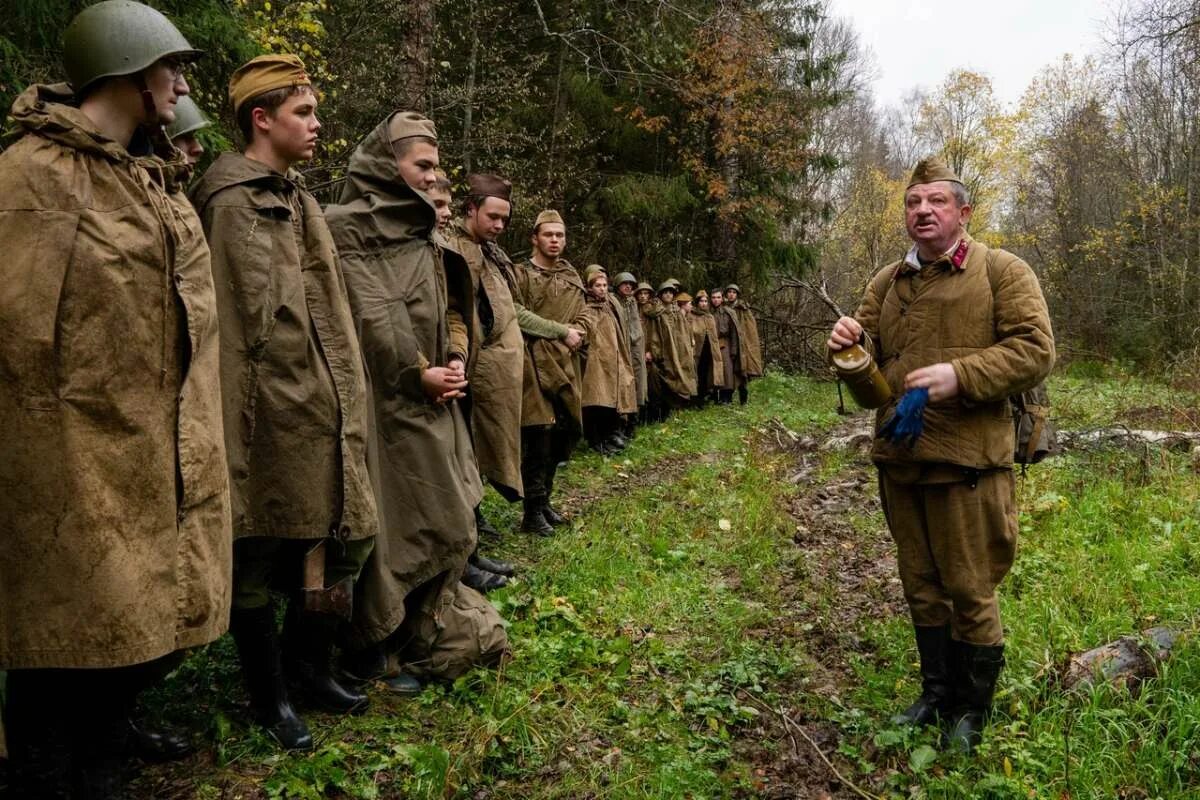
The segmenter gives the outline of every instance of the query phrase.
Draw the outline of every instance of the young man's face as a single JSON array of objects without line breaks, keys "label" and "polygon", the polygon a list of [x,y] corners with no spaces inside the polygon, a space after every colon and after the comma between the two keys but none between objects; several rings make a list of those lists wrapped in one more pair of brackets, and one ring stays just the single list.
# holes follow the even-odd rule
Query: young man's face
[{"label": "young man's face", "polygon": [[659,293],[659,299],[665,304],[669,304],[674,301],[675,293],[674,289],[665,289]]},{"label": "young man's face", "polygon": [[419,191],[427,192],[435,185],[437,178],[436,170],[439,164],[438,146],[419,138],[413,137],[410,141],[401,140],[398,144],[397,164],[401,177],[410,187]]},{"label": "young man's face", "polygon": [[256,107],[252,112],[255,129],[268,139],[275,153],[290,164],[309,160],[313,157],[321,125],[316,114],[318,98],[309,87],[294,94],[290,95],[280,106],[272,111]]},{"label": "young man's face", "polygon": [[206,150],[194,133],[187,133],[179,136],[172,140],[173,145],[184,153],[186,160],[189,165],[195,165]]},{"label": "young man's face", "polygon": [[736,290],[727,289],[725,292],[726,300],[731,303],[736,302],[739,296]]},{"label": "young man's face", "polygon": [[607,278],[602,275],[594,278],[589,288],[593,297],[597,299],[602,299],[608,294],[608,285]]},{"label": "young man's face", "polygon": [[711,296],[711,304],[714,309],[721,307],[724,301],[724,297],[722,293],[718,291],[714,291]]},{"label": "young man's face", "polygon": [[566,241],[565,224],[548,222],[541,224],[531,238],[534,247],[543,257],[549,260],[555,260],[565,251]]},{"label": "young man's face", "polygon": [[445,229],[449,223],[452,216],[451,203],[451,195],[449,191],[434,188],[427,192],[427,194],[435,209],[437,216],[437,226],[439,230]]},{"label": "young man's face", "polygon": [[635,287],[634,284],[627,282],[623,282],[617,286],[619,295],[624,298],[627,298],[633,295]]},{"label": "young man's face", "polygon": [[183,73],[185,63],[177,57],[167,57],[157,61],[143,72],[146,89],[150,92],[158,118],[157,122],[165,126],[175,121],[175,108],[179,98],[191,92]]},{"label": "young man's face", "polygon": [[705,296],[700,296],[696,301],[696,305],[702,310],[708,310],[709,306],[709,299]]},{"label": "young man's face", "polygon": [[636,292],[637,302],[640,303],[646,303],[651,300],[652,292],[647,289],[641,289]]},{"label": "young man's face", "polygon": [[494,242],[505,231],[511,212],[511,203],[503,199],[489,196],[483,199],[482,204],[477,207],[469,205],[466,212],[466,225],[468,232],[476,242]]}]

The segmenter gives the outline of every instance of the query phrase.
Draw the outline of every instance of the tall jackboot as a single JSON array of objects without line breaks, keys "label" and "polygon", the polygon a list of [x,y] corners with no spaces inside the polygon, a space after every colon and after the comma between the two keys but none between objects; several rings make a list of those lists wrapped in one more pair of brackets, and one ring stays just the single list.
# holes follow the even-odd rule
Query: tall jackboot
[{"label": "tall jackboot", "polygon": [[964,642],[952,642],[952,662],[955,666],[954,691],[954,709],[951,726],[944,742],[949,749],[969,755],[980,742],[991,711],[997,680],[1005,664],[1003,644],[987,646],[975,645]]},{"label": "tall jackboot", "polygon": [[568,519],[551,506],[552,491],[557,468],[555,464],[549,463],[545,472],[545,489],[542,512],[544,518],[552,527],[561,527],[568,524]]},{"label": "tall jackboot", "polygon": [[296,713],[290,700],[284,676],[273,608],[269,604],[260,608],[242,609],[234,608],[231,613],[230,630],[238,650],[254,717],[286,750],[307,750],[313,748],[313,740],[305,723]]},{"label": "tall jackboot", "polygon": [[334,677],[331,662],[334,644],[341,620],[336,614],[314,612],[302,609],[303,599],[295,599],[289,604],[284,623],[283,658],[287,675],[303,692],[305,697],[323,709],[335,713],[363,713],[370,703],[367,695],[348,689]]},{"label": "tall jackboot", "polygon": [[915,635],[920,661],[920,671],[922,678],[922,691],[918,699],[902,712],[892,718],[892,724],[923,726],[933,724],[939,717],[945,718],[950,710],[951,690],[951,681],[949,660],[951,644],[950,625],[938,626],[915,626]]},{"label": "tall jackboot", "polygon": [[101,699],[89,710],[76,731],[73,749],[74,761],[74,800],[122,800],[127,796],[125,792],[128,762],[128,714],[132,703],[121,702],[122,698],[110,698],[106,701]]},{"label": "tall jackboot", "polygon": [[744,383],[737,388],[740,405],[746,405],[748,401],[748,387]]},{"label": "tall jackboot", "polygon": [[521,467],[524,490],[524,514],[520,528],[523,532],[546,536],[553,534],[553,529],[544,516],[546,471],[550,460],[548,443],[549,433],[547,429],[540,427],[523,427],[522,432],[522,462]]},{"label": "tall jackboot", "polygon": [[474,508],[474,514],[477,530],[477,534],[479,538],[488,537],[495,539],[500,538],[501,534],[487,518],[483,515],[480,504]]},{"label": "tall jackboot", "polygon": [[62,689],[49,677],[57,672],[46,670],[13,670],[7,677],[7,704],[4,710],[4,725],[8,751],[8,797],[14,800],[72,800],[71,778],[72,768],[71,742],[67,724],[67,709],[60,706],[59,693]]}]

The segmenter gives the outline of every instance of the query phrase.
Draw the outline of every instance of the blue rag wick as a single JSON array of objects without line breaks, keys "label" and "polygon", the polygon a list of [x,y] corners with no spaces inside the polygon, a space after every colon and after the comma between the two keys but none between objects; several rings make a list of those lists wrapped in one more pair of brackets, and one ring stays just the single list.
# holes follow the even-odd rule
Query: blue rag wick
[{"label": "blue rag wick", "polygon": [[891,417],[882,427],[877,436],[896,444],[911,448],[923,432],[923,414],[928,401],[928,389],[923,387],[909,390],[902,396]]}]

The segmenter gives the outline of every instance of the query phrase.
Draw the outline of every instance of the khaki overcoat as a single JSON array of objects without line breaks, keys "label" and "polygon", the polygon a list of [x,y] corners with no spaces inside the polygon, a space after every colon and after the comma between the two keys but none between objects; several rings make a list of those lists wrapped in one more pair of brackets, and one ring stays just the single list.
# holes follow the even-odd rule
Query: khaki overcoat
[{"label": "khaki overcoat", "polygon": [[725,307],[730,309],[730,314],[736,319],[739,335],[739,353],[741,372],[746,379],[762,376],[763,372],[763,356],[757,322],[750,308],[740,298],[734,303],[726,303]]},{"label": "khaki overcoat", "polygon": [[235,537],[262,536],[308,540],[328,536],[354,540],[374,536],[379,525],[366,467],[366,387],[360,352],[334,244],[318,203],[299,183],[295,172],[285,176],[239,153],[222,153],[190,192],[210,243],[221,328],[221,374],[226,442],[231,480]]},{"label": "khaki overcoat", "polygon": [[583,406],[600,406],[614,409],[622,415],[637,412],[636,382],[631,363],[628,336],[625,329],[623,306],[618,299],[610,295],[597,299],[589,293],[586,299],[585,314],[583,320],[588,341],[583,362],[582,394]]},{"label": "khaki overcoat", "polygon": [[520,428],[525,360],[524,340],[518,323],[512,292],[515,282],[514,265],[502,248],[491,242],[475,243],[459,221],[449,231],[449,242],[465,258],[470,270],[475,301],[472,305],[473,329],[478,333],[468,366],[471,429],[476,459],[481,473],[506,499],[515,500],[522,496]]},{"label": "khaki overcoat", "polygon": [[635,296],[619,298],[624,314],[623,318],[628,336],[629,348],[635,380],[636,399],[639,406],[644,405],[648,399],[648,382],[646,362],[644,357],[645,351],[645,337],[641,310]]},{"label": "khaki overcoat", "polygon": [[741,370],[739,323],[737,315],[723,305],[711,312],[715,322],[723,367],[723,379],[716,388],[731,391],[737,389],[739,385],[745,382],[745,377]]},{"label": "khaki overcoat", "polygon": [[689,320],[692,335],[693,351],[696,364],[697,382],[703,370],[702,360],[707,359],[709,367],[708,375],[711,385],[697,387],[699,393],[704,394],[724,384],[724,361],[721,351],[715,318],[710,311],[693,308]]},{"label": "khaki overcoat", "polygon": [[215,640],[227,627],[230,604],[231,542],[228,481],[222,433],[217,319],[208,250],[196,215],[180,189],[184,166],[178,155],[133,157],[125,147],[105,137],[76,106],[67,85],[31,87],[16,100],[11,115],[25,135],[0,156],[0,239],[9,255],[0,262],[0,481],[0,669],[117,667],[140,663]]},{"label": "khaki overcoat", "polygon": [[646,333],[647,349],[651,354],[654,366],[664,390],[685,399],[696,395],[696,375],[690,326],[681,309],[673,302],[666,305],[657,299],[652,301],[644,311],[648,323]]},{"label": "khaki overcoat", "polygon": [[434,578],[440,584],[428,593],[435,615],[455,598],[453,589],[477,543],[473,511],[483,492],[472,449],[468,424],[457,402],[440,404],[428,398],[421,386],[421,373],[429,366],[446,366],[452,348],[449,315],[452,300],[457,310],[469,306],[471,278],[463,257],[434,243],[436,216],[430,201],[406,185],[399,174],[384,121],[366,138],[351,157],[348,178],[338,203],[327,208],[327,217],[341,256],[355,322],[372,387],[370,459],[382,524],[375,548],[357,584],[351,639],[359,647],[379,642],[394,632],[405,618],[404,596]]},{"label": "khaki overcoat", "polygon": [[[522,410],[522,426],[545,426],[569,424],[578,430],[582,429],[581,366],[579,356],[571,351],[562,340],[527,337]],[[515,276],[518,299],[526,309],[543,318],[582,329],[583,325],[585,287],[575,268],[563,258],[550,268],[540,267],[529,258],[516,266]],[[558,420],[555,410],[556,400],[569,416],[570,420]]]},{"label": "khaki overcoat", "polygon": [[[898,261],[879,271],[869,284],[864,298],[855,315],[867,334],[865,344],[871,350],[892,389],[894,400],[877,412],[877,427],[884,423],[903,394],[905,375],[916,369],[942,362],[953,364],[961,394],[954,399],[930,404],[924,412],[924,432],[911,449],[876,438],[872,456],[877,463],[898,464],[917,462],[952,464],[981,470],[1011,465],[1015,444],[1008,397],[1036,385],[1048,375],[1055,361],[1055,347],[1047,307],[1036,276],[1025,262],[1005,251],[991,249],[967,236],[968,254],[958,267],[946,257],[917,271]],[[995,291],[989,278],[989,260],[994,271]]]}]

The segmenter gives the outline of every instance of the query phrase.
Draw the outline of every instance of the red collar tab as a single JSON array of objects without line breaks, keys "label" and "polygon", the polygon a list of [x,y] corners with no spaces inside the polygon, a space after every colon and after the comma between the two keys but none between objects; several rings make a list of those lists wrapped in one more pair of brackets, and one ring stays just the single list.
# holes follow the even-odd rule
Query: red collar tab
[{"label": "red collar tab", "polygon": [[962,239],[950,259],[950,262],[954,268],[961,270],[965,268],[965,263],[969,248],[968,240]]}]

